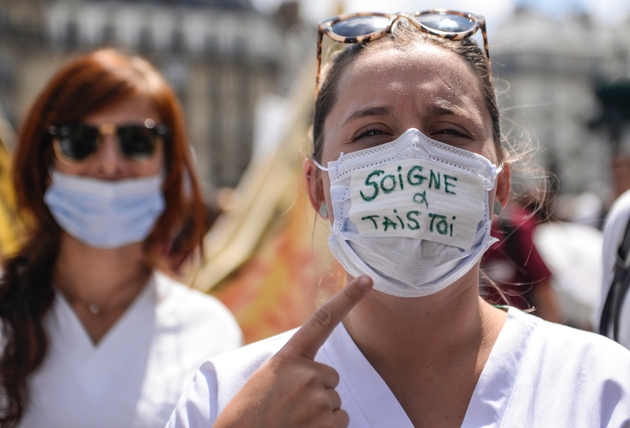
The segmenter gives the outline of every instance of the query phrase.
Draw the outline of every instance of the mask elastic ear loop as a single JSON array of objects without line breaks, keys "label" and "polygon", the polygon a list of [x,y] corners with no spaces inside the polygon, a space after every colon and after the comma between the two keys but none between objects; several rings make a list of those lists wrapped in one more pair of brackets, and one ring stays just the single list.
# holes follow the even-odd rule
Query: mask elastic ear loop
[{"label": "mask elastic ear loop", "polygon": [[495,176],[494,181],[494,185],[495,189],[496,187],[500,173],[503,171],[503,164],[502,164],[499,166],[498,167],[493,165],[495,169],[494,172]]},{"label": "mask elastic ear loop", "polygon": [[[328,172],[330,171],[330,168],[328,168],[323,166],[319,163],[312,157],[311,158],[315,164],[320,170]],[[344,152],[341,152],[340,154],[340,158],[344,156]]]},{"label": "mask elastic ear loop", "polygon": [[319,163],[313,158],[312,159],[314,163],[320,170],[328,172],[329,170],[329,168],[323,166]]}]

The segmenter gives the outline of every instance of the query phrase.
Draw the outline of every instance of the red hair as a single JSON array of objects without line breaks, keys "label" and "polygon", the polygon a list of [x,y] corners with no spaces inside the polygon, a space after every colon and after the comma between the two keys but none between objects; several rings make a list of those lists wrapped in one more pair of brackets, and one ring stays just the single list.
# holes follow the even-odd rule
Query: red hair
[{"label": "red hair", "polygon": [[30,234],[26,243],[18,254],[5,262],[4,275],[0,276],[0,334],[6,344],[0,357],[0,394],[6,398],[0,410],[0,427],[14,427],[22,418],[29,394],[27,379],[44,360],[48,345],[42,319],[52,304],[54,297],[51,281],[52,270],[59,250],[60,230],[43,199],[49,180],[48,171],[54,156],[48,128],[52,125],[82,121],[87,115],[135,96],[146,95],[152,100],[162,120],[171,132],[165,137],[164,152],[166,176],[163,189],[167,207],[144,244],[148,260],[155,265],[186,222],[186,240],[178,243],[178,255],[190,254],[201,242],[206,229],[205,210],[187,141],[182,110],[172,89],[156,69],[144,59],[124,55],[112,49],[102,49],[69,61],[56,73],[41,92],[25,115],[18,134],[18,143],[14,158],[13,178],[19,207],[27,216]]}]

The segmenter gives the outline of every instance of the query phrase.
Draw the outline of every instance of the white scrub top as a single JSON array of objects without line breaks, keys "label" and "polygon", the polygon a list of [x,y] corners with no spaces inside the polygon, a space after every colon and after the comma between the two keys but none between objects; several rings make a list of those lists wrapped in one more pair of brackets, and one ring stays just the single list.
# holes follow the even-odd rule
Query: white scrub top
[{"label": "white scrub top", "polygon": [[[492,350],[471,398],[462,427],[555,427],[621,427],[630,425],[630,352],[608,338],[544,321],[510,307],[506,322]],[[350,427],[380,427],[413,428],[412,423],[385,383],[356,346],[341,323],[316,355],[316,361],[330,365],[338,371],[341,381],[336,389],[342,399],[342,407],[350,416]],[[291,331],[212,359],[204,363],[180,400],[166,428],[192,428],[211,427],[220,412],[254,372],[280,349],[292,335]]]},{"label": "white scrub top", "polygon": [[[612,282],[614,275],[614,267],[616,262],[617,252],[623,238],[630,216],[630,191],[626,191],[618,198],[612,206],[606,219],[604,230],[604,236],[602,256],[603,258],[603,270],[601,288],[601,300],[598,309],[594,315],[593,323],[596,331],[598,331],[604,303]],[[621,344],[630,349],[630,293],[629,291],[623,302],[619,324],[619,335],[618,340]],[[612,327],[610,333],[612,336]]]},{"label": "white scrub top", "polygon": [[125,313],[95,346],[74,312],[61,293],[57,293],[51,309],[44,320],[49,339],[49,350],[42,365],[29,380],[31,400],[26,413],[19,426],[25,428],[109,428],[164,427],[181,393],[203,361],[208,358],[238,347],[242,344],[242,333],[231,313],[216,299],[189,288],[156,271]]},{"label": "white scrub top", "polygon": [[562,318],[566,324],[583,328],[592,326],[592,317],[597,308],[600,298],[600,284],[602,276],[602,259],[603,233],[594,227],[581,224],[555,221],[541,223],[536,229],[535,238],[536,247],[542,258],[552,273],[551,282],[559,304]]}]

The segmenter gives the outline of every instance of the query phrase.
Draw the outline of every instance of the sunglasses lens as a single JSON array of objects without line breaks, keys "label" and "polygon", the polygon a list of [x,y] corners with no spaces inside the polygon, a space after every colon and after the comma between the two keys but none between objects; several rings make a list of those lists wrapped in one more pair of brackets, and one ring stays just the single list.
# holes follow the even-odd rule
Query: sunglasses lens
[{"label": "sunglasses lens", "polygon": [[457,33],[470,31],[476,24],[474,21],[466,17],[448,13],[443,14],[435,13],[428,14],[423,14],[415,17],[416,20],[427,27],[434,30],[445,32],[450,32]]},{"label": "sunglasses lens", "polygon": [[390,20],[388,17],[378,16],[361,16],[359,17],[355,17],[343,20],[332,25],[331,28],[334,33],[340,36],[347,37],[356,37],[366,35],[386,28],[389,24]]},{"label": "sunglasses lens", "polygon": [[84,159],[94,152],[97,146],[98,130],[92,127],[80,125],[67,125],[61,127],[58,131],[58,137],[59,147],[63,155],[70,159],[79,161]]},{"label": "sunglasses lens", "polygon": [[131,159],[138,160],[150,157],[154,152],[156,145],[157,136],[155,130],[138,125],[119,127],[117,134],[120,141],[120,146],[124,155]]}]

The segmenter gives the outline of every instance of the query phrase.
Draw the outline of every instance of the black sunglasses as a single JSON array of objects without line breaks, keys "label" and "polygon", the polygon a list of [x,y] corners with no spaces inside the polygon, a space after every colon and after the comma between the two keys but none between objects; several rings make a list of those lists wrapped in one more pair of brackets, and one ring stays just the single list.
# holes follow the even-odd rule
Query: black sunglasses
[{"label": "black sunglasses", "polygon": [[84,161],[97,152],[98,147],[105,135],[116,135],[121,153],[130,160],[141,161],[151,157],[155,151],[160,137],[168,136],[168,128],[162,124],[157,124],[151,119],[146,119],[143,124],[131,124],[118,126],[111,124],[96,126],[81,123],[56,125],[50,126],[48,130],[50,135],[54,136],[53,145],[55,152],[60,159],[68,161],[72,163]]},{"label": "black sunglasses", "polygon": [[461,40],[471,36],[480,30],[483,36],[484,50],[489,62],[489,52],[485,19],[483,16],[470,13],[444,9],[433,9],[411,13],[400,12],[392,14],[373,12],[365,12],[345,14],[322,21],[318,28],[316,90],[315,99],[318,95],[322,62],[323,39],[324,33],[333,40],[340,43],[355,43],[368,42],[379,38],[391,32],[392,26],[402,18],[406,19],[420,31],[444,38],[455,40]]}]

